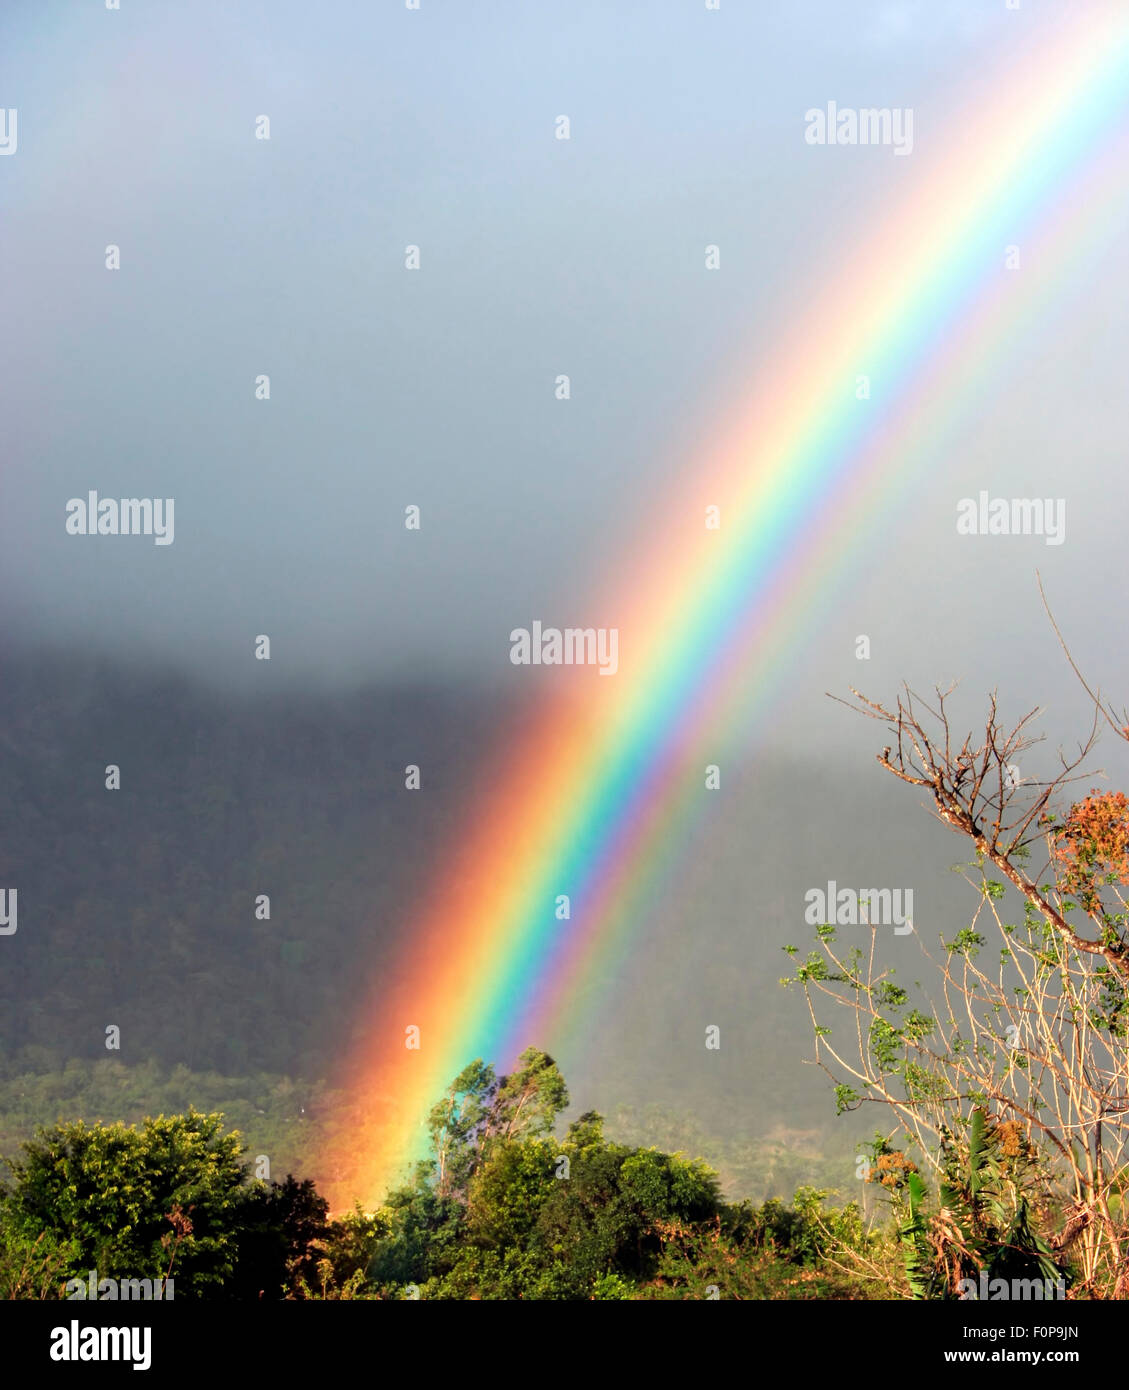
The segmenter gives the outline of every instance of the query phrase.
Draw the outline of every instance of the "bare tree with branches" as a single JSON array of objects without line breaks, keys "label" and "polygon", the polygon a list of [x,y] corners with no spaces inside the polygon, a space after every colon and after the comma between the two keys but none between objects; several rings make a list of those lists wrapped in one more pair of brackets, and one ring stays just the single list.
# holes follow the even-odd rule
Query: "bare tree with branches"
[{"label": "bare tree with branches", "polygon": [[[958,868],[979,899],[970,924],[933,948],[916,935],[933,974],[914,994],[895,979],[878,925],[870,926],[869,943],[842,946],[834,924],[817,928],[817,944],[787,983],[803,986],[815,1034],[815,1062],[833,1080],[840,1111],[877,1103],[890,1115],[889,1138],[898,1137],[940,1184],[967,1140],[978,1111],[977,1135],[990,1131],[1007,1178],[998,1198],[1022,1222],[1030,1205],[1057,1255],[1076,1269],[1079,1290],[1095,1297],[1129,1294],[1129,1224],[1121,1202],[1129,1169],[1129,919],[1122,889],[1129,881],[1129,803],[1121,794],[1096,793],[1074,802],[1069,791],[1093,750],[1102,718],[1129,737],[1096,695],[1094,725],[1074,757],[1062,755],[1046,781],[1019,776],[1019,761],[1037,742],[1034,710],[1006,730],[993,694],[981,735],[954,736],[950,688],[928,703],[904,687],[892,709],[854,692],[848,707],[885,725],[890,737],[877,760],[894,778],[926,791],[934,816],[971,843],[973,859]],[[933,1219],[931,1240],[943,1260],[966,1238],[943,1207]],[[828,1002],[851,1020],[843,1037],[823,1021]],[[1043,866],[1032,868],[1037,849]]]}]

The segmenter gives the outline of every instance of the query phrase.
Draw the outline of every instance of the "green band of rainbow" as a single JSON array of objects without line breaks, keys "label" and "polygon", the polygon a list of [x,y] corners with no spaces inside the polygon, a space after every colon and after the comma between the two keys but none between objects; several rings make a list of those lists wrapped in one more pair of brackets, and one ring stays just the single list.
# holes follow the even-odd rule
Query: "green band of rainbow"
[{"label": "green band of rainbow", "polygon": [[[396,978],[382,986],[373,1014],[378,1029],[356,1061],[368,1096],[356,1193],[371,1201],[420,1148],[421,1122],[445,1083],[474,1056],[506,1065],[525,1044],[551,1045],[569,1025],[569,1013],[589,983],[607,975],[631,934],[631,907],[673,852],[703,798],[703,738],[740,720],[778,675],[819,600],[854,551],[867,514],[930,419],[949,418],[976,389],[967,369],[1006,342],[1011,299],[1003,257],[1009,243],[1044,244],[1068,272],[1101,231],[1101,199],[1125,201],[1129,28],[1123,16],[1089,11],[1040,49],[1018,53],[1005,73],[970,95],[967,122],[949,132],[918,193],[867,238],[844,276],[791,331],[748,402],[695,463],[694,476],[648,534],[652,540],[624,575],[606,621],[621,630],[620,671],[584,703],[555,698],[490,768],[495,786],[458,850],[439,865],[440,887],[413,928]],[[704,503],[722,506],[722,530],[705,530]],[[855,400],[857,374],[873,382],[872,399]],[[553,909],[560,894],[570,897],[571,917],[560,922]],[[404,1048],[404,1029],[420,1028],[419,1051]]]}]

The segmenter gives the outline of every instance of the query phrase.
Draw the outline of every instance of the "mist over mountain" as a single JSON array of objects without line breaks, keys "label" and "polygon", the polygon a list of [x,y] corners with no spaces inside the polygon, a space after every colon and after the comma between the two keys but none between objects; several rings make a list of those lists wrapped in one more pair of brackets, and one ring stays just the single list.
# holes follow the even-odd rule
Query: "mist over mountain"
[{"label": "mist over mountain", "polygon": [[[15,648],[0,693],[0,784],[3,788],[0,881],[18,888],[18,932],[4,941],[0,988],[6,1078],[107,1063],[228,1076],[286,1076],[308,1089],[336,1085],[381,973],[394,970],[419,913],[494,776],[523,774],[497,764],[497,730],[522,716],[521,705],[442,686],[375,685],[337,694],[223,695],[186,677],[94,657]],[[584,1026],[563,1039],[529,1040],[557,1050],[578,1108],[600,1108],[643,1136],[681,1131],[706,1149],[734,1138],[830,1128],[834,1108],[818,1071],[801,1063],[811,1044],[803,999],[780,988],[786,942],[806,948],[805,893],[827,886],[912,888],[914,925],[934,938],[965,924],[963,888],[947,870],[959,845],[865,756],[807,760],[760,748],[733,769],[681,851],[652,882],[625,956],[609,956],[574,1007]],[[891,962],[913,968],[913,939],[887,929],[881,940]],[[405,791],[405,766],[423,768],[421,791]],[[721,1048],[707,1052],[702,1037],[707,1026],[720,1028]],[[109,764],[120,767],[121,790],[105,788]],[[255,914],[259,894],[270,895],[269,921]],[[120,1028],[120,1049],[105,1048],[109,1025]]]}]

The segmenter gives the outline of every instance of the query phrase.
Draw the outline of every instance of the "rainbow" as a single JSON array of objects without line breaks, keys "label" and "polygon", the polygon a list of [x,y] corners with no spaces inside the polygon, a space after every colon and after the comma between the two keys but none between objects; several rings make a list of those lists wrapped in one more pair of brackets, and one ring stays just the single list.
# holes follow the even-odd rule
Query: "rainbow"
[{"label": "rainbow", "polygon": [[[943,131],[943,148],[903,207],[864,234],[841,279],[789,325],[771,367],[755,381],[749,399],[695,460],[691,477],[647,528],[648,541],[618,575],[605,613],[621,633],[619,675],[589,683],[586,701],[565,694],[549,699],[491,760],[493,787],[458,847],[440,864],[441,883],[409,930],[398,969],[371,1005],[372,1027],[354,1059],[359,1160],[350,1195],[372,1204],[420,1153],[426,1112],[451,1078],[475,1056],[506,1066],[526,1044],[555,1047],[613,980],[653,883],[675,859],[708,798],[703,771],[722,729],[737,728],[770,699],[818,615],[818,598],[841,579],[909,481],[908,457],[932,456],[957,417],[973,409],[992,365],[1019,325],[1083,272],[1126,198],[1129,26],[1122,15],[1087,12],[1037,46],[1015,52],[1007,69],[969,88],[962,128]],[[1038,293],[1020,297],[1003,259],[1013,243],[1037,270]],[[721,529],[706,529],[706,505],[720,507]],[[569,920],[557,920],[556,902],[563,893],[571,900]],[[871,399],[856,399],[856,378],[871,380]],[[419,1050],[404,1046],[408,1027],[420,1029]]]}]

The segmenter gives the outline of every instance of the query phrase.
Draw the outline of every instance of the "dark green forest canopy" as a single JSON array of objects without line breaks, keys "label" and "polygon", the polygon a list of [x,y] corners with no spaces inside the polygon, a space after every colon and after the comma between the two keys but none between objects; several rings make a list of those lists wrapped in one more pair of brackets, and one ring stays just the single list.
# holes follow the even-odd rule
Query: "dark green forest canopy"
[{"label": "dark green forest canopy", "polygon": [[[257,1181],[237,1131],[227,1131],[220,1115],[190,1111],[135,1126],[64,1123],[43,1131],[14,1158],[0,1204],[0,1290],[7,1297],[60,1297],[72,1282],[172,1279],[177,1298],[416,1298],[615,1299],[649,1297],[811,1296],[828,1282],[812,1273],[812,1260],[822,1247],[819,1193],[801,1192],[797,1206],[726,1204],[713,1170],[697,1159],[608,1140],[599,1114],[584,1112],[556,1136],[569,1093],[553,1059],[531,1048],[505,1077],[480,1060],[466,1067],[429,1117],[431,1152],[409,1183],[391,1192],[377,1211],[353,1210],[334,1219],[310,1180]],[[828,1215],[829,1229],[858,1228],[858,1211]],[[862,1296],[848,1280],[842,1296]]]},{"label": "dark green forest canopy", "polygon": [[931,1195],[912,1161],[876,1135],[866,1178],[883,1197],[877,1219],[866,1219],[857,1201],[829,1206],[826,1192],[802,1186],[790,1202],[726,1202],[714,1171],[698,1158],[611,1141],[600,1115],[589,1110],[562,1127],[569,1092],[553,1058],[531,1047],[506,1076],[477,1059],[455,1077],[428,1117],[429,1156],[374,1212],[359,1208],[333,1216],[311,1180],[265,1181],[255,1175],[238,1132],[226,1129],[221,1115],[195,1112],[146,1120],[142,1126],[58,1124],[25,1145],[0,1196],[0,1296],[11,1298],[107,1297],[134,1280],[197,1299],[788,1299],[959,1296],[948,1260],[935,1258],[936,1222],[962,1233],[960,1274],[1033,1278],[1066,1288],[1073,1271],[1038,1228],[1043,1217],[1027,1203],[1006,1211],[1006,1185],[1031,1161],[1008,1129],[973,1111],[970,1148],[952,1154],[941,1191]]}]

